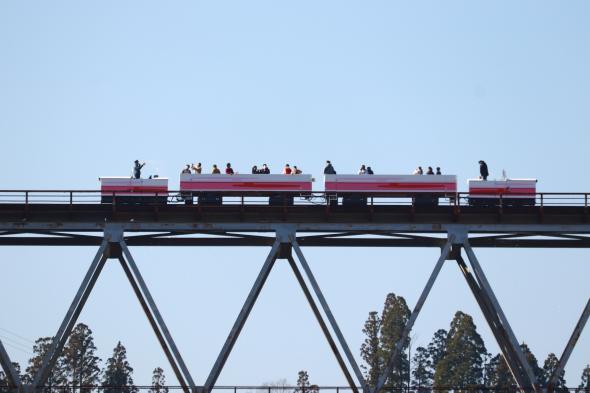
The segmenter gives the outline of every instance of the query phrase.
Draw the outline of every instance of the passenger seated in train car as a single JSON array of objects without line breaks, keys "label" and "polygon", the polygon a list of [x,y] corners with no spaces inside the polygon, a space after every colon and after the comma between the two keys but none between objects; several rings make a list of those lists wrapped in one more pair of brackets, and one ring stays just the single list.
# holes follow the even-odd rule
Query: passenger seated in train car
[{"label": "passenger seated in train car", "polygon": [[140,179],[141,177],[141,169],[145,166],[145,162],[141,164],[140,165],[139,160],[135,160],[134,163],[135,164],[133,170],[135,180],[136,179]]},{"label": "passenger seated in train car", "polygon": [[430,166],[429,166],[426,173],[428,175],[434,175],[434,172],[432,167]]},{"label": "passenger seated in train car", "polygon": [[367,175],[374,175],[374,173],[371,167],[369,166],[368,166],[366,171]]},{"label": "passenger seated in train car", "polygon": [[219,169],[216,164],[213,164],[212,171],[211,173],[214,174],[221,174],[220,170]]},{"label": "passenger seated in train car", "polygon": [[302,171],[295,165],[294,164],[291,175],[297,175],[302,173]]},{"label": "passenger seated in train car", "polygon": [[259,171],[257,165],[254,165],[251,170],[251,173],[254,174],[259,174]]},{"label": "passenger seated in train car", "polygon": [[366,168],[364,164],[362,164],[358,172],[359,175],[366,175],[367,173],[367,172]]},{"label": "passenger seated in train car", "polygon": [[202,172],[202,165],[199,161],[195,167],[194,163],[192,164],[191,169],[192,169],[194,174],[201,174]]},{"label": "passenger seated in train car", "polygon": [[289,164],[287,163],[283,169],[282,174],[289,175],[292,173],[292,170]]},{"label": "passenger seated in train car", "polygon": [[181,174],[189,174],[191,173],[190,166],[188,163],[183,170],[182,169]]},{"label": "passenger seated in train car", "polygon": [[270,170],[267,164],[265,162],[265,165],[264,163],[260,172],[262,174],[270,174]]},{"label": "passenger seated in train car", "polygon": [[442,175],[440,167],[436,167],[436,175]]},{"label": "passenger seated in train car", "polygon": [[419,166],[414,170],[413,175],[423,175],[423,170],[421,166]]},{"label": "passenger seated in train car", "polygon": [[234,175],[234,171],[232,167],[231,168],[231,163],[227,163],[226,165],[225,174],[230,175]]},{"label": "passenger seated in train car", "polygon": [[484,180],[484,181],[488,179],[489,173],[487,165],[484,160],[480,160],[479,162],[480,168],[480,179]]},{"label": "passenger seated in train car", "polygon": [[327,160],[326,163],[326,165],[324,169],[324,174],[336,174],[336,172],[334,168],[329,160]]}]

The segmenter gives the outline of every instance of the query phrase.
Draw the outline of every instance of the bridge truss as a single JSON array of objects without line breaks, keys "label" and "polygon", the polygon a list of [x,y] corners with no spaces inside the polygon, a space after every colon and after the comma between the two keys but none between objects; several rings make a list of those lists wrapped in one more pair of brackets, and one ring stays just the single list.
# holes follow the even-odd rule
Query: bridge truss
[{"label": "bridge truss", "polygon": [[[110,259],[118,260],[184,392],[211,393],[277,259],[287,260],[349,385],[353,392],[376,393],[382,389],[423,306],[445,262],[454,261],[465,279],[495,338],[518,387],[523,392],[551,391],[567,362],[590,315],[590,298],[585,306],[546,389],[541,388],[528,362],[476,255],[475,248],[590,248],[590,226],[586,207],[471,208],[463,206],[460,213],[454,207],[370,206],[354,208],[319,206],[297,206],[279,209],[263,206],[232,206],[207,209],[199,206],[120,206],[88,205],[84,206],[40,205],[0,205],[0,246],[95,246],[97,251],[32,384],[24,385],[15,370],[0,340],[0,363],[11,386],[26,393],[44,386],[106,262]],[[204,384],[195,383],[134,259],[130,249],[135,246],[247,246],[268,248],[269,252]],[[376,386],[368,386],[303,252],[304,247],[434,247],[441,250],[422,292]]]}]

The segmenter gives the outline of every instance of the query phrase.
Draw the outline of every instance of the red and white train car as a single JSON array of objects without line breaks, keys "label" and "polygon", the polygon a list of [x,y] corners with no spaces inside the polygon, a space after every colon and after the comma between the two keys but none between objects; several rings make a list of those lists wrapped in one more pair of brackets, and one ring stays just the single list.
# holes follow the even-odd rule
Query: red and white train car
[{"label": "red and white train car", "polygon": [[239,174],[235,175],[217,174],[180,174],[180,191],[186,202],[191,203],[195,195],[200,203],[211,204],[222,204],[222,196],[268,196],[270,205],[293,204],[294,196],[312,191],[312,176],[305,174],[294,175],[272,174]]},{"label": "red and white train car", "polygon": [[128,177],[100,177],[99,180],[101,184],[101,203],[112,203],[114,196],[116,203],[166,203],[168,195],[168,178],[137,179]]},{"label": "red and white train car", "polygon": [[537,179],[516,179],[494,180],[483,180],[473,179],[468,181],[469,191],[469,205],[499,205],[500,203],[504,205],[510,205],[531,206],[535,205]]},{"label": "red and white train car", "polygon": [[455,175],[325,175],[325,191],[337,197],[342,196],[344,205],[365,204],[367,197],[413,197],[418,204],[436,205],[441,197],[455,198],[457,191],[457,179]]}]

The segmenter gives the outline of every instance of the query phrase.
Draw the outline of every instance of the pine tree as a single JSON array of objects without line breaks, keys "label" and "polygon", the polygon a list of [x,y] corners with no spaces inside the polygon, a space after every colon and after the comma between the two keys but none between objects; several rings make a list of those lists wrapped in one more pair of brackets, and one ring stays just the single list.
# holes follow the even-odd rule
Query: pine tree
[{"label": "pine tree", "polygon": [[581,378],[581,382],[579,386],[580,389],[590,389],[590,365],[587,365],[584,369]]},{"label": "pine tree", "polygon": [[63,351],[63,363],[69,382],[73,386],[72,393],[76,392],[76,387],[79,387],[80,393],[89,393],[91,389],[83,387],[97,385],[100,373],[99,363],[101,358],[95,356],[96,348],[93,340],[91,328],[80,322],[73,330]]},{"label": "pine tree", "polygon": [[[8,378],[0,366],[0,393],[17,393],[17,389],[16,389],[10,385]],[[21,372],[20,364],[13,362],[12,364],[16,372],[19,377]]]},{"label": "pine tree", "polygon": [[[551,377],[557,368],[559,360],[554,353],[550,353],[544,363],[543,370],[543,376],[542,381],[544,388],[548,385]],[[564,378],[565,372],[563,369],[559,374],[555,384],[553,388],[555,392],[560,392],[567,393],[568,391],[565,379]]]},{"label": "pine tree", "polygon": [[[43,337],[36,340],[33,347],[33,357],[29,359],[29,363],[25,371],[23,378],[23,383],[28,384],[32,384],[36,375],[43,363],[44,358],[51,346],[53,339],[50,337]],[[44,389],[44,392],[58,391],[50,388],[53,386],[67,385],[67,381],[66,368],[64,362],[64,357],[62,353],[58,358],[55,365],[50,372],[46,383],[47,389]]]},{"label": "pine tree", "polygon": [[431,357],[427,349],[423,347],[418,347],[412,360],[414,367],[412,374],[412,384],[419,389],[423,387],[428,387],[432,385],[432,380],[434,375],[432,369],[432,362]]},{"label": "pine tree", "polygon": [[[404,298],[393,293],[389,293],[386,298],[381,318],[380,350],[384,365],[388,362],[397,342],[401,339],[401,336],[410,316],[410,311]],[[409,362],[405,354],[409,344],[409,337],[402,345],[401,350],[395,362],[395,367],[386,378],[386,386],[400,387],[407,385],[409,374]]]},{"label": "pine tree", "polygon": [[446,352],[447,340],[448,332],[444,329],[438,329],[434,334],[432,339],[427,348],[431,361],[431,370],[433,374],[439,361],[443,358]]},{"label": "pine tree", "polygon": [[301,370],[303,371],[299,371],[298,376],[297,383],[297,387],[295,391],[297,393],[307,393],[310,391],[310,387],[309,376],[307,371]]},{"label": "pine tree", "polygon": [[153,370],[152,381],[151,387],[148,393],[167,393],[170,391],[166,385],[166,380],[163,368],[158,367]]},{"label": "pine tree", "polygon": [[112,357],[106,360],[107,361],[102,384],[104,388],[104,393],[137,393],[138,389],[134,385],[133,378],[132,380],[133,369],[127,360],[126,351],[125,347],[119,341],[116,347],[114,348]]},{"label": "pine tree", "polygon": [[382,369],[382,361],[380,356],[379,343],[379,336],[381,328],[381,321],[376,311],[371,311],[362,331],[366,337],[361,347],[361,357],[365,364],[360,366],[365,370],[365,377],[366,381],[369,386],[375,386]]},{"label": "pine tree", "polygon": [[477,331],[474,323],[472,317],[462,312],[458,311],[453,320],[446,341],[446,352],[442,359],[438,362],[434,377],[434,385],[441,387],[447,386],[464,387],[472,385],[482,384],[483,358],[487,353],[484,343]]}]

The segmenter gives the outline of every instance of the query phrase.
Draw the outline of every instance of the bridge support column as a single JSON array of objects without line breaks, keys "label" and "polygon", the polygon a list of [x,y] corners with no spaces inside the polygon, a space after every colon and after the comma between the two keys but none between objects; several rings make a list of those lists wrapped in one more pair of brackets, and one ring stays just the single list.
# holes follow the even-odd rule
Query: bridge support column
[{"label": "bridge support column", "polygon": [[448,257],[451,250],[453,235],[449,235],[446,245],[442,248],[440,256],[422,292],[411,314],[399,340],[396,343],[394,349],[386,363],[386,367],[383,372],[379,377],[375,387],[373,388],[372,393],[378,393],[384,386],[387,380],[387,377],[396,365],[397,360],[400,355],[404,345],[408,338],[411,330],[428,296],[445,261]]},{"label": "bridge support column", "polygon": [[547,390],[548,393],[552,393],[558,378],[567,363],[572,352],[588,320],[590,316],[590,299],[589,299],[575,327],[561,356],[558,364],[556,368],[548,381]]},{"label": "bridge support column", "polygon": [[194,383],[163,320],[131,254],[124,240],[122,229],[117,227],[106,227],[103,240],[75,296],[57,333],[53,338],[52,344],[43,359],[42,365],[38,371],[31,386],[26,386],[27,390],[33,390],[44,386],[73,329],[76,322],[105,264],[108,259],[119,259],[122,266],[159,341],[185,393],[195,389]]},{"label": "bridge support column", "polygon": [[119,261],[154,332],[176,376],[183,389],[187,393],[194,392],[196,387],[191,375],[173,339],[149,290],[123,238],[118,242],[123,253],[117,257]]},{"label": "bridge support column", "polygon": [[516,381],[521,392],[532,391],[539,392],[540,388],[531,367],[523,353],[508,321],[469,243],[467,236],[463,240],[463,245],[473,270],[473,276],[469,271],[465,263],[460,256],[456,259],[462,271],[496,339],[504,357]]},{"label": "bridge support column", "polygon": [[15,368],[10,359],[8,354],[0,339],[0,367],[4,372],[6,376],[9,386],[16,389],[20,390],[22,386],[21,380]]}]

